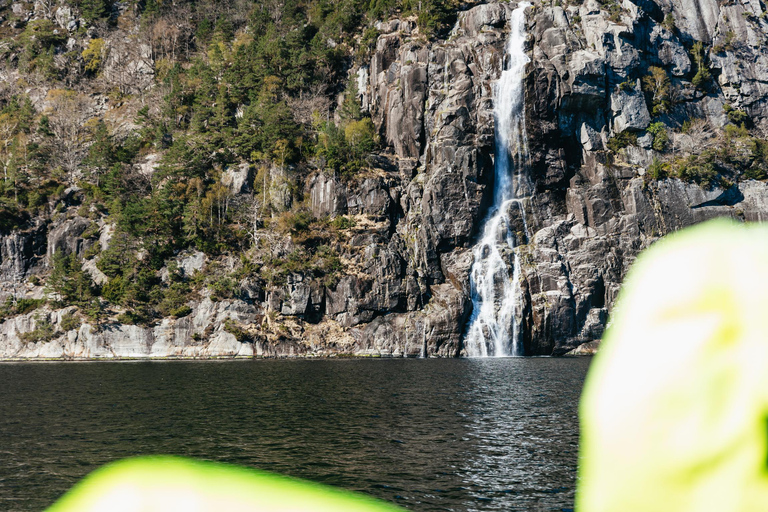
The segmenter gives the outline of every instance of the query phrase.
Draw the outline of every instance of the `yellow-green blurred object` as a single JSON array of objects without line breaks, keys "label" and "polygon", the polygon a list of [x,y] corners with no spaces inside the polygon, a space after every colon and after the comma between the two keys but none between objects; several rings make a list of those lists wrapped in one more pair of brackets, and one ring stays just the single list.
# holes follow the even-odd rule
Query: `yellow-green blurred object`
[{"label": "yellow-green blurred object", "polygon": [[101,468],[88,476],[50,508],[48,512],[164,512],[176,510],[190,512],[300,511],[337,512],[355,511],[366,512],[402,512],[402,509],[365,496],[311,483],[240,467],[173,457],[145,457],[120,461]]},{"label": "yellow-green blurred object", "polygon": [[581,404],[581,447],[576,512],[732,512],[765,512],[768,508],[768,226],[745,225],[719,220],[693,227],[663,239],[639,257],[629,274],[614,311],[612,321],[588,375]]}]

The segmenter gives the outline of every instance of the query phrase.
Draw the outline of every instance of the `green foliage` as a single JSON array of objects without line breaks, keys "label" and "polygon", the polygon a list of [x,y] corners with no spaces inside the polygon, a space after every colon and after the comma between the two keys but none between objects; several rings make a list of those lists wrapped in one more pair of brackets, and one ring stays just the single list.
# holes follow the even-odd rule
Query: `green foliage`
[{"label": "green foliage", "polygon": [[430,38],[443,32],[451,26],[455,18],[454,12],[449,7],[446,2],[439,0],[403,0],[403,10],[417,15],[417,24],[420,30],[426,37]]},{"label": "green foliage", "polygon": [[[105,188],[101,189],[104,184],[102,180],[107,173],[116,165],[121,162],[129,162],[133,156],[130,151],[116,143],[104,121],[100,119],[91,125],[90,130],[90,137],[91,144],[88,149],[88,153],[83,163],[89,169],[91,178],[97,189],[105,193],[106,198],[116,191]],[[118,172],[122,172],[122,168],[118,167]]]},{"label": "green foliage", "polygon": [[38,127],[38,132],[42,135],[46,137],[51,137],[53,134],[51,130],[50,125],[49,117],[46,115],[42,115],[39,122]]},{"label": "green foliage", "polygon": [[701,41],[694,43],[691,52],[696,69],[696,72],[692,80],[692,82],[695,87],[703,90],[707,90],[710,84],[711,78],[711,73],[708,66],[706,52],[703,44]]},{"label": "green foliage", "polygon": [[[100,230],[98,223],[94,222],[89,224],[87,228],[81,233],[80,237],[87,240],[89,239],[94,240],[99,236]],[[94,244],[97,245],[99,244]],[[84,258],[87,259],[89,258]]]},{"label": "green foliage", "polygon": [[85,62],[85,68],[86,72],[96,75],[101,67],[105,49],[105,40],[100,38],[95,38],[90,40],[87,48],[82,51],[82,57]]},{"label": "green foliage", "polygon": [[45,304],[45,299],[34,299],[22,298],[17,300],[14,307],[15,311],[15,314],[20,314],[18,315],[26,314],[40,307]]},{"label": "green foliage", "polygon": [[187,304],[191,293],[191,289],[188,283],[183,281],[178,281],[172,283],[162,291],[162,297],[157,306],[158,312],[163,316],[173,316],[178,318],[190,314],[192,310]]},{"label": "green foliage", "polygon": [[649,75],[643,77],[642,82],[643,88],[649,108],[653,116],[657,116],[668,113],[672,107],[671,96],[671,86],[669,78],[666,72],[663,68],[652,66],[649,69]]},{"label": "green foliage", "polygon": [[121,275],[116,275],[109,280],[103,287],[102,292],[102,296],[111,303],[116,304],[120,304],[125,295],[127,286],[126,279]]},{"label": "green foliage", "polygon": [[297,248],[284,257],[276,258],[268,258],[259,272],[269,285],[278,286],[284,284],[288,275],[293,274],[302,274],[307,277],[314,278],[321,278],[326,286],[334,285],[343,267],[340,257],[335,247],[338,240],[340,229],[346,229],[354,224],[353,220],[340,220],[336,223],[330,222],[326,219],[320,220],[307,218],[300,211],[285,217],[290,218],[302,217],[300,230],[288,228],[289,222],[282,223],[278,221],[279,228],[290,234]]},{"label": "green foliage", "polygon": [[332,227],[338,230],[344,230],[352,228],[356,225],[356,221],[353,218],[345,216],[337,216],[331,223]]},{"label": "green foliage", "polygon": [[608,13],[608,19],[617,24],[620,20],[621,14],[623,10],[619,2],[615,0],[600,0],[600,4]]},{"label": "green foliage", "polygon": [[66,255],[60,250],[56,250],[52,260],[52,271],[47,282],[48,292],[56,295],[59,303],[70,305],[71,304],[79,305],[88,303],[98,293],[89,274],[83,270],[80,260],[74,255]]},{"label": "green foliage", "polygon": [[278,217],[277,222],[277,228],[280,233],[296,235],[307,232],[312,222],[315,220],[311,213],[305,210],[300,210],[293,212],[285,212]]},{"label": "green foliage", "polygon": [[212,298],[219,300],[225,300],[233,298],[239,289],[239,286],[236,280],[230,275],[222,275],[210,281],[208,286],[212,293]]},{"label": "green foliage", "polygon": [[359,120],[349,122],[345,128],[345,139],[349,147],[353,157],[360,160],[374,149],[376,145],[376,132],[372,120],[368,117]]},{"label": "green foliage", "polygon": [[0,111],[0,115],[5,116],[9,122],[13,122],[16,126],[16,132],[30,133],[33,125],[36,112],[31,100],[28,95],[13,95],[8,100],[4,107]]},{"label": "green foliage", "polygon": [[672,13],[668,13],[665,17],[663,23],[664,28],[674,33],[676,29],[676,25],[674,17]]},{"label": "green foliage", "polygon": [[730,122],[738,126],[742,126],[751,121],[750,120],[746,112],[740,109],[734,109],[730,104],[723,104],[723,110],[726,114]]},{"label": "green foliage", "polygon": [[133,246],[129,237],[125,232],[119,232],[113,235],[108,249],[102,252],[96,263],[97,268],[106,275],[111,278],[122,276],[131,270],[135,266],[136,262],[133,250]]},{"label": "green foliage", "polygon": [[250,333],[246,330],[239,324],[231,319],[229,318],[224,321],[224,330],[234,336],[238,342],[251,342],[253,341]]},{"label": "green foliage", "polygon": [[332,248],[326,245],[320,245],[315,252],[314,267],[314,272],[323,276],[323,284],[328,287],[335,287],[338,281],[338,278],[343,268],[343,265],[339,256]]},{"label": "green foliage", "polygon": [[662,180],[668,177],[670,168],[668,163],[663,162],[656,158],[655,157],[652,163],[648,168],[646,175],[653,180]]},{"label": "green foliage", "polygon": [[142,311],[127,311],[117,316],[117,321],[122,324],[131,325],[143,325],[148,323],[152,320]]},{"label": "green foliage", "polygon": [[357,81],[353,79],[349,81],[340,110],[341,119],[346,123],[361,120],[363,115],[360,103],[358,99]]},{"label": "green foliage", "polygon": [[609,150],[615,153],[624,148],[630,145],[637,145],[637,134],[630,131],[626,130],[609,139],[607,145]]},{"label": "green foliage", "polygon": [[52,48],[64,43],[66,40],[62,30],[58,29],[54,22],[48,19],[37,19],[29,22],[26,26],[24,32],[20,35],[19,40],[23,51],[22,60],[29,64],[34,65],[34,60],[44,52],[52,52]]},{"label": "green foliage", "polygon": [[652,146],[654,150],[659,151],[663,151],[665,150],[669,140],[669,137],[667,132],[666,127],[663,123],[659,122],[653,122],[646,130],[653,135],[653,141]]},{"label": "green foliage", "polygon": [[370,0],[368,14],[371,19],[386,19],[391,14],[400,6],[400,2],[396,0]]},{"label": "green foliage", "polygon": [[76,0],[75,5],[77,5],[80,9],[82,16],[87,22],[92,23],[107,16],[109,12],[110,4],[109,0]]},{"label": "green foliage", "polygon": [[687,157],[680,157],[675,159],[672,164],[673,171],[681,180],[694,182],[700,185],[704,188],[710,188],[718,183],[718,174],[714,166],[714,160],[716,155],[711,151],[706,151],[699,155],[691,155]]},{"label": "green foliage", "polygon": [[749,137],[749,132],[743,124],[741,125],[726,125],[724,128],[724,134],[727,141],[730,142],[734,139]]},{"label": "green foliage", "polygon": [[267,77],[265,81],[265,87],[253,103],[245,107],[243,115],[234,131],[234,145],[237,155],[244,159],[248,159],[255,153],[272,156],[283,165],[294,160],[297,155],[296,151],[297,141],[301,134],[301,129],[295,123],[291,112],[285,100],[280,93],[281,87],[281,81],[275,77]]},{"label": "green foliage", "polygon": [[318,130],[316,150],[317,155],[325,160],[326,167],[330,168],[345,178],[351,178],[366,165],[365,158],[377,145],[377,136],[373,123],[369,117],[365,117],[358,120],[351,119],[344,124],[343,130],[331,121],[317,123]]},{"label": "green foliage", "polygon": [[728,51],[733,51],[734,47],[733,44],[735,37],[735,32],[729,29],[721,40],[719,44],[715,45],[712,49],[712,51],[719,54]]},{"label": "green foliage", "polygon": [[211,291],[211,298],[215,300],[226,300],[235,297],[240,291],[239,281],[238,277],[240,273],[236,271],[232,272],[228,271],[218,262],[213,261],[206,265],[205,272],[196,272],[192,278],[190,283],[193,289],[200,289],[206,287]]},{"label": "green foliage", "polygon": [[206,17],[198,23],[197,28],[195,32],[195,38],[200,46],[205,46],[209,42],[211,37],[213,33],[213,25],[211,21]]},{"label": "green foliage", "polygon": [[752,158],[752,162],[744,172],[743,176],[747,179],[764,180],[768,177],[768,141],[756,138],[752,138],[749,147]]},{"label": "green foliage", "polygon": [[364,31],[358,47],[357,55],[358,59],[362,59],[370,57],[374,49],[380,33],[375,27],[367,27]]},{"label": "green foliage", "polygon": [[[159,316],[186,315],[193,283],[176,278],[161,284],[157,271],[181,250],[194,247],[212,256],[240,250],[244,232],[253,225],[267,225],[292,238],[298,249],[286,262],[270,261],[265,271],[280,275],[301,268],[316,278],[329,279],[342,269],[336,247],[338,232],[354,226],[354,221],[343,216],[333,222],[319,221],[300,209],[271,221],[270,184],[256,183],[253,200],[258,201],[260,218],[252,220],[250,197],[234,196],[221,181],[224,168],[247,163],[258,169],[278,169],[299,203],[303,183],[315,159],[345,179],[356,179],[379,143],[375,125],[360,104],[355,79],[348,81],[341,106],[335,101],[354,66],[368,59],[379,37],[377,19],[415,16],[420,32],[413,35],[422,43],[452,27],[460,3],[453,0],[287,0],[274,5],[259,1],[241,3],[150,0],[129,3],[129,9],[118,18],[110,18],[112,0],[72,0],[75,13],[97,28],[99,38],[86,38],[86,48],[64,49],[67,33],[45,18],[31,21],[13,42],[8,67],[35,73],[34,80],[55,79],[65,88],[85,92],[103,70],[107,42],[115,25],[152,44],[159,100],[139,110],[135,121],[139,128],[128,138],[99,118],[79,123],[72,144],[76,158],[69,162],[62,159],[61,111],[36,113],[28,96],[0,97],[0,115],[13,124],[12,154],[0,185],[0,232],[22,228],[34,214],[49,210],[58,216],[79,203],[79,214],[117,224],[110,248],[101,254],[97,243],[83,256],[94,259],[109,279],[101,290],[93,284],[76,256],[55,255],[47,287],[61,304],[77,304],[80,315],[100,324],[114,305],[125,310],[124,318],[134,323],[151,323]],[[215,298],[231,298],[238,293],[240,277],[222,271],[205,283]],[[138,99],[105,90],[116,115],[131,111]],[[151,177],[136,170],[149,154],[160,154],[160,161]],[[65,198],[62,191],[71,185],[74,170],[80,191]],[[82,237],[93,239],[98,235],[96,222]],[[73,117],[84,112],[85,105],[73,102]],[[157,48],[171,40],[178,53]],[[14,91],[30,87],[21,80]]]},{"label": "green foliage", "polygon": [[0,232],[7,233],[20,228],[29,220],[29,213],[22,208],[15,201],[4,198],[0,198]]},{"label": "green foliage", "polygon": [[727,124],[724,128],[723,132],[716,143],[699,154],[689,155],[675,158],[671,163],[668,170],[670,175],[675,175],[684,180],[699,183],[705,188],[715,185],[726,188],[731,186],[740,179],[753,179],[762,180],[768,178],[768,141],[755,137],[742,125]]},{"label": "green foliage", "polygon": [[151,268],[158,269],[162,267],[166,258],[172,254],[174,250],[182,245],[182,228],[181,221],[183,210],[183,201],[167,187],[146,198],[141,198],[125,204],[118,220],[118,229],[132,237],[142,241],[142,248],[148,252],[147,262]]},{"label": "green foliage", "polygon": [[46,316],[38,315],[35,320],[35,329],[29,332],[20,334],[19,337],[23,342],[32,343],[48,342],[61,335],[61,332],[55,330],[54,325],[50,322]]},{"label": "green foliage", "polygon": [[618,89],[621,91],[625,92],[629,92],[634,91],[636,83],[635,81],[630,78],[628,78],[628,79],[622,82],[618,85]]},{"label": "green foliage", "polygon": [[187,316],[193,312],[192,308],[186,305],[184,305],[170,311],[170,316],[177,318],[181,318]]},{"label": "green foliage", "polygon": [[266,262],[267,266],[262,273],[262,275],[268,284],[274,286],[281,286],[285,284],[286,278],[289,274],[308,274],[312,272],[313,268],[311,259],[307,253],[301,249],[297,249],[286,256],[282,258],[269,260]]},{"label": "green foliage", "polygon": [[150,310],[149,306],[154,303],[158,302],[160,280],[155,271],[140,265],[135,268],[131,269],[131,273],[127,275],[126,289],[121,301],[121,305],[132,308],[135,310],[145,310],[146,316],[152,316]]},{"label": "green foliage", "polygon": [[99,298],[93,298],[87,305],[81,306],[81,311],[88,319],[98,329],[100,325],[106,320],[107,316],[104,304]]},{"label": "green foliage", "polygon": [[62,316],[60,324],[61,328],[66,332],[79,329],[82,323],[79,317],[74,313],[68,313]]},{"label": "green foliage", "polygon": [[34,299],[22,298],[15,300],[11,297],[8,297],[0,306],[0,322],[4,321],[7,318],[32,312],[45,304],[45,299]]}]

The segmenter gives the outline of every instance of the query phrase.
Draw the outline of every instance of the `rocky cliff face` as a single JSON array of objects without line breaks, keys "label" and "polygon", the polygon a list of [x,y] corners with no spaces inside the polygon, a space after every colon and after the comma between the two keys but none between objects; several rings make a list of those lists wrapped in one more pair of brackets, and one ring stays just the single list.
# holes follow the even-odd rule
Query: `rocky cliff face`
[{"label": "rocky cliff face", "polygon": [[[531,21],[533,64],[528,78],[529,120],[535,145],[531,173],[536,185],[529,222],[536,226],[526,267],[526,344],[528,354],[560,353],[582,342],[599,337],[622,280],[637,253],[659,237],[686,226],[721,215],[751,222],[763,219],[767,190],[764,182],[723,180],[718,184],[697,184],[650,175],[654,166],[676,158],[671,153],[700,155],[712,144],[705,133],[684,133],[685,124],[692,122],[717,133],[729,122],[723,107],[745,111],[754,122],[756,132],[764,133],[765,116],[758,70],[766,57],[760,39],[768,26],[750,4],[721,6],[716,2],[679,3],[625,2],[611,16],[597,1],[589,0],[580,6],[536,8]],[[669,142],[663,146],[654,144],[647,98],[654,95],[646,77],[653,73],[667,77],[671,104],[655,113],[653,121],[669,133]],[[710,49],[711,85],[697,88],[691,47],[698,41],[708,43],[726,39],[740,42]],[[637,143],[613,153],[608,142],[625,132],[637,135]]]},{"label": "rocky cliff face", "polygon": [[[513,213],[521,254],[522,295],[518,311],[526,355],[563,354],[600,338],[626,272],[638,253],[665,234],[716,216],[759,222],[768,212],[768,184],[748,179],[743,169],[755,165],[756,158],[734,164],[711,152],[724,144],[740,144],[726,126],[737,128],[732,111],[743,113],[756,140],[768,134],[768,22],[759,3],[700,0],[598,2],[589,0],[580,5],[535,5],[528,10],[529,56],[526,80],[526,108],[530,161],[525,171],[531,184]],[[356,180],[343,180],[318,169],[302,185],[313,216],[355,220],[338,245],[344,270],[335,282],[322,282],[298,271],[279,284],[256,279],[242,281],[236,298],[220,302],[206,295],[190,301],[191,313],[179,319],[168,318],[153,327],[83,324],[65,333],[64,311],[44,310],[8,319],[0,327],[0,358],[183,357],[337,354],[452,357],[462,355],[464,331],[472,306],[468,288],[473,246],[492,198],[494,149],[493,86],[502,69],[507,18],[515,5],[489,2],[463,10],[448,37],[430,41],[419,35],[413,20],[382,22],[370,62],[349,72],[357,77],[359,101],[369,111],[386,148],[369,159],[372,170]],[[39,297],[43,289],[26,281],[30,274],[44,274],[54,250],[85,255],[94,243],[109,244],[107,223],[84,239],[89,223],[71,214],[0,238],[0,275],[6,295],[20,287]],[[248,167],[228,172],[225,183],[237,194],[248,194]],[[53,326],[58,336],[44,344],[21,340],[42,321]],[[211,262],[202,255],[180,255],[178,264],[203,271]],[[715,158],[719,179],[690,170],[713,165],[701,158]],[[288,251],[277,241],[269,249],[278,257]]]}]

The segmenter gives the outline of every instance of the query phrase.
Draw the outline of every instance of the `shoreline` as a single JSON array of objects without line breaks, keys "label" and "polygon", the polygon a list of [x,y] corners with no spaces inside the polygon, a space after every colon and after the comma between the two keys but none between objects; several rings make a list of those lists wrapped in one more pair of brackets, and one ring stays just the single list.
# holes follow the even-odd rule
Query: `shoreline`
[{"label": "shoreline", "polygon": [[233,361],[266,360],[365,360],[376,359],[385,360],[406,359],[417,360],[421,359],[444,360],[454,359],[459,360],[530,359],[546,359],[553,358],[564,359],[590,357],[594,354],[577,354],[557,356],[519,356],[478,358],[468,357],[425,357],[380,354],[372,355],[364,355],[338,354],[336,355],[296,355],[274,356],[221,356],[199,357],[170,356],[166,357],[106,357],[84,358],[0,358],[0,364],[31,363],[71,363],[112,362],[116,363],[127,362],[149,362],[216,361],[220,362]]}]

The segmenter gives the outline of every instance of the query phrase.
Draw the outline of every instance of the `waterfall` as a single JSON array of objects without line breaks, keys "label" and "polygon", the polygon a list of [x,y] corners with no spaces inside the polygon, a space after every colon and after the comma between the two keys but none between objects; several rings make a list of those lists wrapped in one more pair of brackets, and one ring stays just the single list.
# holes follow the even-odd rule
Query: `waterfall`
[{"label": "waterfall", "polygon": [[521,179],[515,179],[515,171],[524,169],[528,154],[524,114],[524,88],[523,81],[525,66],[530,60],[525,53],[525,9],[530,3],[520,3],[509,19],[510,31],[505,51],[505,66],[494,89],[495,147],[495,183],[493,204],[484,223],[482,237],[473,249],[474,261],[470,276],[471,293],[473,308],[465,340],[466,354],[471,357],[522,355],[522,348],[518,339],[517,302],[520,295],[520,257],[515,245],[515,236],[511,224],[510,209],[516,209],[523,220],[523,229],[527,238],[524,205],[517,197],[521,186]]}]

